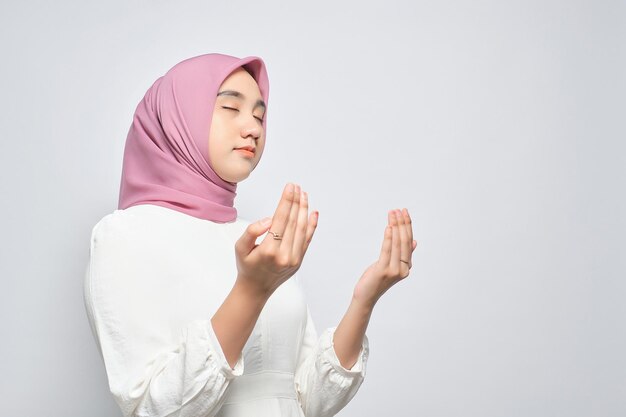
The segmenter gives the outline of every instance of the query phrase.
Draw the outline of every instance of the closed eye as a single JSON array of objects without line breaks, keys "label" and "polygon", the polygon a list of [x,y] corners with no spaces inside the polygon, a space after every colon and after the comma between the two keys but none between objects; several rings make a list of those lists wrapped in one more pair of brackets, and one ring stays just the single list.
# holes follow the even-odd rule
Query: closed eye
[{"label": "closed eye", "polygon": [[[236,111],[238,112],[239,111],[238,109],[225,106],[222,106],[222,108]],[[253,117],[258,120],[258,121],[262,123],[263,121],[263,119],[255,116]]]}]

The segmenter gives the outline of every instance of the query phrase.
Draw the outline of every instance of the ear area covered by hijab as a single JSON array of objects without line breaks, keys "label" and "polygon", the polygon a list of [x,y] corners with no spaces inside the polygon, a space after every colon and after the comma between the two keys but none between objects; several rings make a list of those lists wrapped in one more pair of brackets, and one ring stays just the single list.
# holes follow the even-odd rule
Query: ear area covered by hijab
[{"label": "ear area covered by hijab", "polygon": [[[237,211],[233,204],[236,193],[237,184],[226,181],[219,177],[210,165],[208,157],[208,140],[213,110],[219,88],[224,80],[237,68],[242,67],[248,70],[256,81],[264,101],[268,104],[269,82],[265,65],[261,58],[254,56],[239,58],[223,54],[213,53],[189,58],[177,64],[153,83],[137,106],[125,145],[118,208],[122,209],[141,204],[151,204],[166,207],[199,218],[219,223],[234,222],[237,217]],[[263,117],[263,127],[266,131],[267,118]]]}]

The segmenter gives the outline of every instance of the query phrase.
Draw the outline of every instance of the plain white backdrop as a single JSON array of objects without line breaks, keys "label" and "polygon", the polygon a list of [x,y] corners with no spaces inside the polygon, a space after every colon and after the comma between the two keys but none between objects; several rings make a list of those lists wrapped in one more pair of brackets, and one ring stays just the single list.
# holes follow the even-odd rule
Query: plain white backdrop
[{"label": "plain white backdrop", "polygon": [[511,417],[516,416],[626,416],[626,219],[626,1],[319,1],[311,3],[273,1],[141,1],[3,2],[0,6],[0,116],[2,184],[1,398],[0,415],[120,417],[121,413],[108,391],[105,370],[89,328],[81,294],[92,226],[116,208],[124,144],[136,105],[156,78],[185,58],[212,52],[264,58],[270,77],[267,142],[263,158],[249,179],[240,183],[235,204],[241,216],[252,221],[272,214],[285,182],[296,182],[309,192],[312,209],[321,211],[318,229],[300,272],[318,330],[338,324],[361,272],[378,257],[388,209],[407,207],[412,215],[417,246],[411,275],[384,295],[375,309],[368,332],[372,349],[366,379],[357,395],[339,416]]}]

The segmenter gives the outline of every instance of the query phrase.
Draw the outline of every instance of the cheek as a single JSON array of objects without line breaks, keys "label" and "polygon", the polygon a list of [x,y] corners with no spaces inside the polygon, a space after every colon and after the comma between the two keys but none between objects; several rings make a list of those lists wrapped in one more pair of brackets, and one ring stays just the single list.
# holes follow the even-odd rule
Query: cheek
[{"label": "cheek", "polygon": [[265,147],[266,141],[264,134],[257,142],[257,147],[259,147],[262,151]]},{"label": "cheek", "polygon": [[257,145],[257,159],[261,159],[261,158],[263,154],[265,145],[264,142],[262,142],[258,141],[256,147]]},{"label": "cheek", "polygon": [[209,143],[209,149],[219,152],[224,146],[226,134],[223,124],[221,123],[219,119],[214,118],[213,122],[210,128]]},{"label": "cheek", "polygon": [[224,160],[224,147],[220,138],[222,136],[219,131],[212,131],[209,138],[208,150],[210,162],[213,166],[220,165],[220,161]]}]

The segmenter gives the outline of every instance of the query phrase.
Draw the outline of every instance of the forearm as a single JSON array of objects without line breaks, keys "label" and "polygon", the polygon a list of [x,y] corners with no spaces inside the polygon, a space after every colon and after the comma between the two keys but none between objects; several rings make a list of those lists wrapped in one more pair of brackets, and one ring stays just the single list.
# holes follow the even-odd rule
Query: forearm
[{"label": "forearm", "polygon": [[237,280],[231,291],[214,315],[211,320],[214,331],[220,343],[222,349],[231,368],[235,365],[244,346],[248,339],[269,296],[263,296],[258,293]]},{"label": "forearm", "polygon": [[373,308],[373,304],[360,302],[353,297],[351,302],[344,316],[335,331],[333,342],[335,351],[342,366],[347,369],[351,369],[356,362],[362,345],[364,336],[370,319]]}]

